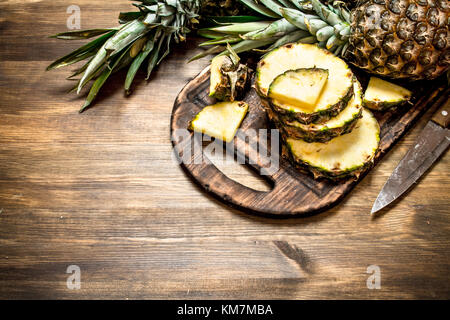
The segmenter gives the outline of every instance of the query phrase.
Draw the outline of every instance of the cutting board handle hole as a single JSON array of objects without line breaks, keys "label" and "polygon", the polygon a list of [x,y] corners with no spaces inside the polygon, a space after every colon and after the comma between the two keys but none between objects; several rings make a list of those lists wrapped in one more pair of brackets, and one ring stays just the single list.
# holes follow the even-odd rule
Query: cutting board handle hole
[{"label": "cutting board handle hole", "polygon": [[247,187],[257,191],[268,192],[274,188],[274,182],[267,176],[261,176],[258,170],[247,163],[243,164],[241,160],[238,162],[236,155],[224,152],[213,152],[211,151],[222,150],[219,148],[215,149],[214,143],[221,145],[221,142],[215,142],[214,141],[207,143],[203,141],[203,150],[204,154],[225,176]]}]

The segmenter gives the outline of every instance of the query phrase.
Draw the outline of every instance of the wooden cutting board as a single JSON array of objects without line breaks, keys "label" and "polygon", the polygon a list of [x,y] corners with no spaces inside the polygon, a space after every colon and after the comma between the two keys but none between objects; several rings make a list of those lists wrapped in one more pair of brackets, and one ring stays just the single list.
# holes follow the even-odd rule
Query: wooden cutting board
[{"label": "wooden cutting board", "polygon": [[[367,173],[370,169],[361,174],[358,179],[351,178],[338,182],[324,180],[315,180],[311,175],[297,171],[282,155],[279,149],[271,158],[279,160],[279,170],[268,175],[264,171],[264,177],[268,179],[273,186],[272,190],[264,192],[251,189],[227,177],[211,162],[203,152],[193,152],[193,145],[202,145],[198,134],[180,135],[188,126],[193,117],[204,107],[216,102],[209,97],[209,66],[184,87],[177,97],[172,111],[171,126],[171,136],[175,154],[180,159],[184,159],[181,165],[192,178],[197,183],[206,191],[231,206],[247,212],[274,217],[288,217],[309,215],[323,211],[335,205],[346,196]],[[375,164],[382,159],[383,155],[393,146],[428,108],[437,108],[448,100],[449,90],[444,80],[417,82],[408,86],[414,93],[411,105],[405,105],[383,113],[374,113],[380,125],[380,147],[375,159]],[[249,89],[244,99],[249,105],[249,111],[240,128],[244,133],[250,130],[268,129],[272,127],[254,89]],[[260,173],[270,165],[270,158],[257,155],[250,149],[258,138],[250,136],[245,139],[237,135],[234,140],[235,153],[247,159],[246,163]],[[363,86],[367,84],[367,78],[355,72]]]}]

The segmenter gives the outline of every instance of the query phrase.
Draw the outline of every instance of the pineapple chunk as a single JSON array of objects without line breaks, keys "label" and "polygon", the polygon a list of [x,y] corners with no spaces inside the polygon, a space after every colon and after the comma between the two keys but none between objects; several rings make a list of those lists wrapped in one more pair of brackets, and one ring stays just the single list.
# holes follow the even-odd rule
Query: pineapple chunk
[{"label": "pineapple chunk", "polygon": [[365,107],[375,110],[383,110],[400,104],[410,100],[412,93],[408,90],[402,87],[384,80],[375,77],[371,77],[369,83],[369,84],[364,96],[363,103]]},{"label": "pineapple chunk", "polygon": [[295,70],[289,70],[280,75],[275,78],[270,86],[268,97],[276,100],[281,103],[291,105],[303,109],[314,111],[315,107],[328,79],[329,70],[317,68],[303,68]]},{"label": "pineapple chunk", "polygon": [[[214,58],[211,63],[210,76],[210,96],[222,101],[233,101],[244,93],[249,77],[248,76],[248,67],[244,64],[239,64],[239,57],[236,55],[232,56],[218,56]],[[230,46],[229,50],[232,50]]]},{"label": "pineapple chunk", "polygon": [[232,102],[222,102],[203,108],[193,119],[190,124],[190,129],[194,131],[203,133],[215,138],[220,139],[228,143],[232,141],[236,133],[248,111],[248,106],[245,102],[237,101]]},{"label": "pineapple chunk", "polygon": [[222,77],[221,68],[224,63],[228,58],[228,57],[224,55],[225,56],[218,56],[212,59],[211,63],[210,90],[210,96],[214,96],[216,92],[217,89],[221,87]]}]

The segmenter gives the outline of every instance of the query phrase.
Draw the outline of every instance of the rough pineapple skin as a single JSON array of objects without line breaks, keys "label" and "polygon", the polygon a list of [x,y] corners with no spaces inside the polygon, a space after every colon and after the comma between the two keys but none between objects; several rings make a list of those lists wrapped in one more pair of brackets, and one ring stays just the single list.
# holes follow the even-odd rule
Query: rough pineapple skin
[{"label": "rough pineapple skin", "polygon": [[[231,60],[227,57],[225,61],[220,70],[220,80],[219,84],[215,88],[215,89],[210,95],[218,100],[223,101],[233,101],[237,98],[241,96],[244,92],[247,86],[248,80],[248,68],[245,64],[240,64],[236,66],[232,64]],[[228,72],[232,72],[236,74],[235,89],[233,94],[231,87],[231,80],[227,73]]]},{"label": "rough pineapple skin", "polygon": [[240,66],[238,70],[238,79],[235,85],[235,92],[232,96],[230,80],[226,75],[221,74],[221,80],[220,84],[216,87],[216,91],[212,96],[217,99],[223,101],[234,101],[238,97],[242,95],[245,90],[247,82],[248,75],[247,70],[245,66]]},{"label": "rough pineapple skin", "polygon": [[239,72],[240,75],[235,85],[235,92],[232,96],[231,90],[231,86],[229,77],[221,73],[221,79],[220,84],[217,85],[215,91],[210,96],[215,98],[221,101],[234,101],[237,97],[241,96],[245,90],[247,82],[247,71],[242,70],[242,72]]},{"label": "rough pineapple skin", "polygon": [[363,103],[364,107],[374,111],[383,112],[387,110],[392,108],[399,107],[406,104],[408,101],[406,100],[404,101],[399,103],[397,102],[379,102],[377,103],[364,101]]},{"label": "rough pineapple skin", "polygon": [[408,78],[412,80],[433,79],[444,73],[449,68],[450,60],[449,15],[450,9],[448,0],[362,0],[352,13],[352,19],[350,43],[349,49],[346,54],[346,58],[359,67],[372,73],[391,78]]},{"label": "rough pineapple skin", "polygon": [[273,122],[276,128],[280,130],[282,136],[293,138],[296,139],[301,139],[307,142],[327,142],[338,136],[349,133],[353,130],[362,115],[362,107],[359,112],[352,120],[345,123],[342,127],[330,128],[326,128],[322,130],[316,131],[309,131],[305,130],[300,127],[296,127],[287,125],[282,123],[282,122],[272,110],[268,110],[268,115],[269,119]]},{"label": "rough pineapple skin", "polygon": [[295,168],[301,172],[305,173],[310,174],[316,179],[320,179],[324,178],[333,181],[337,182],[343,180],[350,179],[348,178],[358,179],[360,175],[372,167],[375,161],[368,162],[362,166],[352,171],[348,171],[344,173],[340,174],[335,174],[310,166],[305,163],[299,162],[294,162],[295,160],[289,155],[291,163],[293,163]]},{"label": "rough pineapple skin", "polygon": [[335,172],[324,170],[318,167],[312,166],[308,163],[295,158],[288,145],[282,136],[284,142],[282,145],[282,157],[289,161],[297,170],[303,173],[312,175],[316,179],[324,179],[335,182],[338,182],[349,179],[353,179],[357,180],[360,176],[362,174],[368,170],[373,167],[374,163],[375,156],[361,166],[358,166],[342,172],[337,173]]},{"label": "rough pineapple skin", "polygon": [[376,124],[376,136],[377,146],[369,156],[365,158],[364,162],[345,169],[335,168],[337,169],[327,169],[309,161],[301,159],[295,156],[291,145],[289,144],[286,136],[282,134],[281,136],[282,144],[282,156],[293,164],[296,169],[302,172],[312,174],[316,180],[323,178],[337,182],[344,179],[352,178],[357,179],[360,175],[373,166],[376,157],[379,151],[380,133],[380,128],[377,120],[373,116],[371,112],[363,108],[363,117],[357,121],[362,121],[364,118],[364,114],[369,115]]},{"label": "rough pineapple skin", "polygon": [[369,169],[374,165],[374,159],[372,159],[361,166],[353,168],[352,170],[348,170],[344,172],[339,173],[335,173],[330,171],[323,170],[320,168],[312,166],[305,162],[299,160],[294,157],[287,143],[282,143],[282,156],[293,164],[294,167],[299,171],[303,173],[312,175],[316,179],[326,179],[332,181],[337,182],[351,178],[356,180],[363,173]]}]

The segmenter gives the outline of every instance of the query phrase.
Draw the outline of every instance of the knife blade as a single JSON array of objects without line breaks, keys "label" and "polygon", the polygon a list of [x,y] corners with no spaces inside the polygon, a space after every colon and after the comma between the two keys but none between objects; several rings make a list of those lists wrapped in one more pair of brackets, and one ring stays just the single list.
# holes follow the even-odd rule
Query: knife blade
[{"label": "knife blade", "polygon": [[393,202],[409,189],[432,165],[446,150],[450,144],[450,132],[449,128],[450,120],[450,100],[447,99],[446,103],[436,112],[420,134],[414,144],[399,163],[383,187],[376,200],[370,214],[374,214]]}]

